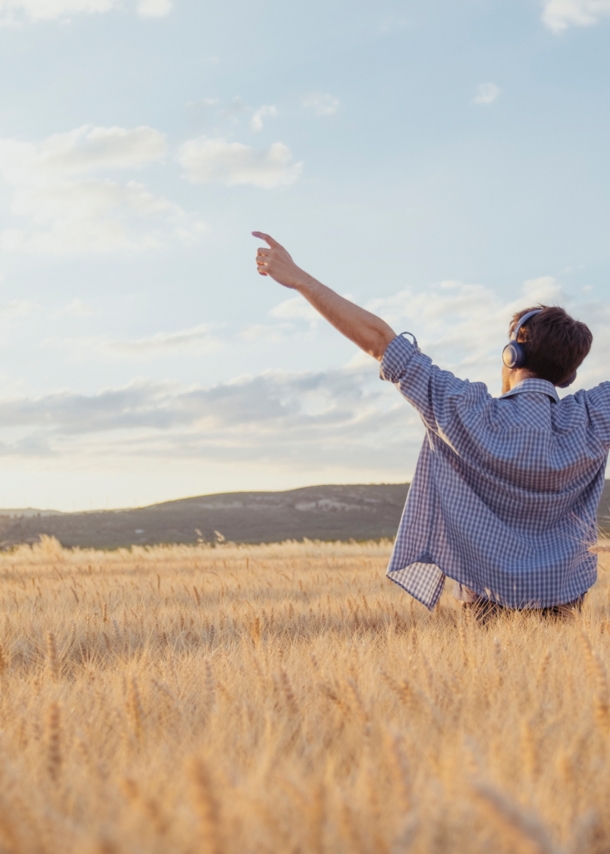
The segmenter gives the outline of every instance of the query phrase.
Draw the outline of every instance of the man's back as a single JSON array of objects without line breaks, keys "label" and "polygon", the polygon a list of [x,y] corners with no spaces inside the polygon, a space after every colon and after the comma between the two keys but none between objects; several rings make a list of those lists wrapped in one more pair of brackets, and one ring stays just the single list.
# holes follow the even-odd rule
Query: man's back
[{"label": "man's back", "polygon": [[389,576],[430,608],[437,604],[446,574],[477,593],[512,608],[544,607],[574,600],[595,582],[597,561],[589,549],[596,539],[596,510],[601,495],[610,440],[610,382],[560,400],[551,382],[529,378],[498,399],[492,398],[484,385],[461,380],[438,368],[410,342],[399,335],[387,348],[381,367],[381,377],[398,384],[403,395],[418,409],[428,431],[388,570]]}]

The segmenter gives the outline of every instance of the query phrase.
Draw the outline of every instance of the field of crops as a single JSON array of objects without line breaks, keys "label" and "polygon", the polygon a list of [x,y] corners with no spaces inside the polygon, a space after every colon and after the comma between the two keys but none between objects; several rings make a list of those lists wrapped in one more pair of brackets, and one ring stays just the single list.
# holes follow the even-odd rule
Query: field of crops
[{"label": "field of crops", "polygon": [[580,616],[568,624],[517,614],[482,627],[465,618],[448,596],[432,615],[383,577],[390,543],[171,547],[112,552],[64,551],[54,539],[0,556],[0,852],[55,854],[142,852],[160,854],[311,854],[390,854],[564,852],[601,854],[610,851],[610,697],[606,668],[610,646],[610,554],[602,552],[600,578]]}]

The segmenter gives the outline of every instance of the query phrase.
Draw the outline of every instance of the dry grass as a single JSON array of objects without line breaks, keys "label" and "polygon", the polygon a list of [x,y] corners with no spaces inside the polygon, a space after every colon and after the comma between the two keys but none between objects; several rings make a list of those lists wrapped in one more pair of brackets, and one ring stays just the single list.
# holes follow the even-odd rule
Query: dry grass
[{"label": "dry grass", "polygon": [[[0,558],[2,616],[0,626],[0,852],[239,854],[264,852],[386,854],[561,852],[601,854],[610,850],[610,701],[606,665],[610,644],[610,586],[604,572],[580,616],[570,624],[548,623],[530,615],[512,615],[484,629],[465,620],[448,598],[432,616],[383,577],[390,544],[289,544],[255,547],[175,547],[105,553],[64,550],[49,540]],[[610,554],[601,553],[601,564],[610,567]]]}]

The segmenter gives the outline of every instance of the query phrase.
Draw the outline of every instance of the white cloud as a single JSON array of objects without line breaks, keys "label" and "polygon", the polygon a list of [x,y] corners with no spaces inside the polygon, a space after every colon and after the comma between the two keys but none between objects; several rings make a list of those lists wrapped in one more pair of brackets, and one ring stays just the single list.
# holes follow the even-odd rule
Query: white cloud
[{"label": "white cloud", "polygon": [[[99,14],[123,7],[121,0],[0,0],[0,24],[16,24],[26,21],[33,22],[68,19],[72,16],[82,14]],[[159,17],[167,15],[173,8],[172,0],[137,0],[136,7],[137,13],[144,17]]]},{"label": "white cloud", "polygon": [[289,336],[293,337],[293,328],[291,324],[276,324],[272,325],[254,324],[243,328],[240,332],[240,337],[247,341],[271,343],[277,343],[284,342]]},{"label": "white cloud", "polygon": [[231,138],[237,126],[247,121],[251,132],[258,133],[263,130],[268,118],[273,118],[279,116],[279,109],[273,104],[264,104],[255,108],[246,103],[240,96],[236,96],[226,102],[214,97],[204,98],[195,102],[189,102],[186,107],[192,111],[193,119],[200,131],[206,138],[225,141]]},{"label": "white cloud", "polygon": [[26,317],[30,316],[40,309],[39,305],[31,301],[23,300],[12,300],[11,302],[1,305],[0,306],[0,316],[9,317]]},{"label": "white cloud", "polygon": [[167,150],[165,135],[152,128],[144,126],[129,130],[118,127],[95,127],[91,125],[84,125],[69,132],[50,136],[39,143],[17,141],[13,139],[0,139],[0,175],[9,183],[16,185],[39,184],[46,179],[69,178],[104,169],[140,168],[164,157]]},{"label": "white cloud", "polygon": [[0,248],[4,251],[20,251],[62,254],[86,251],[101,252],[162,246],[169,238],[188,243],[197,239],[206,227],[195,217],[189,216],[180,206],[150,192],[140,183],[133,180],[122,183],[98,173],[129,169],[138,170],[165,157],[167,147],[164,135],[149,127],[131,129],[84,126],[67,133],[53,135],[39,143],[0,139],[0,177],[12,188],[11,213],[18,223],[0,233]]},{"label": "white cloud", "polygon": [[172,11],[173,3],[169,0],[139,0],[137,7],[137,10],[140,15],[144,17],[162,17],[167,15]]},{"label": "white cloud", "polygon": [[303,105],[306,109],[310,109],[318,116],[329,116],[336,113],[340,105],[339,99],[327,93],[311,93],[303,98]]},{"label": "white cloud", "polygon": [[553,32],[560,33],[572,26],[587,27],[598,23],[602,17],[610,16],[610,0],[543,0],[543,9],[542,20]]},{"label": "white cloud", "polygon": [[[71,337],[55,335],[44,338],[40,341],[40,347],[61,351],[68,354],[70,358],[77,360],[96,357],[106,361],[109,356],[113,358],[142,360],[175,353],[182,355],[186,353],[198,354],[213,352],[223,348],[223,341],[211,333],[211,327],[205,324],[169,332],[158,332],[152,335],[139,338],[123,339],[113,339],[100,335],[83,335]],[[92,316],[93,312],[79,300],[74,300],[71,304],[50,315],[53,320],[68,316],[78,317]]]},{"label": "white cloud", "polygon": [[316,322],[320,320],[320,315],[301,295],[287,299],[276,306],[269,312],[270,316],[283,320],[303,320],[311,322]]},{"label": "white cloud", "polygon": [[281,302],[269,311],[269,316],[280,322],[269,324],[253,324],[243,328],[239,333],[241,338],[252,342],[279,343],[289,340],[295,340],[296,336],[315,335],[316,328],[321,318],[320,314],[302,297],[297,295]]},{"label": "white cloud", "polygon": [[303,166],[302,162],[294,163],[290,149],[281,142],[273,143],[270,147],[260,150],[256,150],[246,145],[221,139],[202,136],[184,143],[180,150],[178,160],[183,167],[189,180],[195,183],[206,183],[215,182],[230,186],[247,184],[263,188],[271,188],[294,183],[300,176]]},{"label": "white cloud", "polygon": [[493,83],[489,82],[487,83],[483,83],[478,86],[477,94],[475,96],[473,100],[474,103],[480,105],[488,105],[494,102],[498,98],[501,93],[500,87]]},{"label": "white cloud", "polygon": [[144,338],[110,342],[106,345],[108,349],[125,355],[148,355],[183,349],[190,349],[205,350],[216,349],[218,342],[210,336],[210,326],[203,324],[190,328],[168,333],[162,332]]},{"label": "white cloud", "polygon": [[272,105],[263,105],[255,111],[251,119],[250,124],[251,130],[255,132],[260,132],[263,128],[264,124],[263,119],[269,116],[274,117],[278,115],[278,111],[276,107]]},{"label": "white cloud", "polygon": [[[272,466],[308,470],[313,465],[353,465],[356,458],[362,468],[376,462],[395,465],[396,441],[406,442],[404,424],[416,420],[377,379],[374,363],[365,370],[346,368],[320,373],[269,372],[206,388],[138,380],[122,388],[105,390],[90,396],[74,393],[51,394],[38,398],[6,398],[0,401],[0,456],[38,457],[44,455],[74,457],[85,452],[88,457],[163,457],[208,459],[233,465],[242,461],[269,462]],[[395,432],[393,440],[379,444],[379,437],[385,437],[389,429]]]},{"label": "white cloud", "polygon": [[75,298],[68,304],[54,312],[51,316],[54,319],[65,317],[72,318],[83,318],[93,316],[95,312],[92,307],[88,305],[79,298]]}]

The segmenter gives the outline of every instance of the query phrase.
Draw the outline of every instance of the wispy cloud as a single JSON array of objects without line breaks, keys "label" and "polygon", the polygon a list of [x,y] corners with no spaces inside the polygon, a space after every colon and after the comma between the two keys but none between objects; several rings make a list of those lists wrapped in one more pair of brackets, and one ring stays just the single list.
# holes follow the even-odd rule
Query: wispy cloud
[{"label": "wispy cloud", "polygon": [[496,101],[501,93],[500,88],[495,84],[491,82],[481,83],[478,87],[477,92],[473,100],[474,103],[478,105],[489,105]]},{"label": "wispy cloud", "polygon": [[187,104],[196,125],[206,132],[207,137],[222,139],[229,138],[241,122],[247,121],[251,131],[257,133],[262,130],[268,118],[273,118],[279,116],[279,109],[275,105],[265,104],[255,108],[248,104],[239,96],[235,96],[231,100],[225,101],[215,97],[208,97]]},{"label": "wispy cloud", "polygon": [[304,97],[302,103],[304,108],[311,110],[316,115],[321,117],[334,115],[340,107],[340,100],[332,95],[327,93],[310,93]]},{"label": "wispy cloud", "polygon": [[[0,455],[24,457],[45,455],[74,458],[86,452],[89,460],[111,456],[116,459],[137,457],[197,459],[229,464],[246,461],[293,469],[345,465],[364,471],[376,465],[394,465],[398,445],[419,445],[421,429],[417,427],[417,419],[379,383],[373,364],[365,369],[349,369],[303,374],[272,372],[206,388],[186,388],[173,383],[134,382],[120,389],[110,389],[91,396],[66,393],[31,399],[21,397],[0,401]],[[404,429],[410,422],[417,430],[410,440]],[[382,434],[387,441],[378,443]]]},{"label": "wispy cloud", "polygon": [[[84,14],[101,14],[123,7],[121,0],[0,0],[0,24],[16,24],[22,22],[34,22],[69,19],[74,16]],[[171,0],[135,0],[135,8],[138,14],[144,17],[163,17],[170,13],[173,7]]]},{"label": "wispy cloud", "polygon": [[173,10],[173,2],[170,0],[138,0],[137,7],[137,12],[143,17],[157,18],[166,16]]},{"label": "wispy cloud", "polygon": [[0,248],[4,251],[43,252],[53,254],[67,254],[75,252],[107,252],[123,249],[130,250],[162,246],[169,238],[188,242],[198,239],[206,226],[176,204],[147,190],[143,184],[134,180],[117,181],[113,174],[118,170],[136,171],[163,159],[168,151],[165,136],[153,128],[143,127],[132,129],[83,126],[67,133],[53,135],[39,142],[0,139],[0,178],[11,187],[11,211],[16,225],[0,233]]},{"label": "wispy cloud", "polygon": [[316,322],[320,320],[320,315],[302,296],[296,296],[283,301],[269,311],[270,316],[283,320],[303,320],[311,322]]},{"label": "wispy cloud", "polygon": [[270,343],[281,343],[294,334],[294,329],[292,324],[275,324],[271,325],[259,324],[253,324],[243,328],[239,333],[241,338],[248,341]]},{"label": "wispy cloud", "polygon": [[240,337],[246,340],[255,342],[278,343],[303,335],[304,330],[308,330],[307,334],[313,332],[321,318],[318,312],[304,299],[300,295],[283,301],[269,311],[269,316],[278,322],[270,324],[252,324],[240,330]]},{"label": "wispy cloud", "polygon": [[51,316],[53,319],[57,319],[65,317],[70,318],[85,318],[93,316],[95,313],[92,307],[79,298],[75,298],[69,303],[53,312]]},{"label": "wispy cloud", "polygon": [[40,306],[36,302],[25,300],[13,300],[4,304],[0,304],[0,316],[7,317],[29,317],[37,311],[40,310]]},{"label": "wispy cloud", "polygon": [[143,338],[109,342],[105,345],[109,350],[126,355],[149,355],[188,348],[189,349],[205,350],[216,349],[218,341],[211,336],[209,326],[202,324],[191,328],[170,332],[162,332]]},{"label": "wispy cloud", "polygon": [[542,19],[546,26],[556,33],[560,33],[572,26],[585,27],[595,25],[604,17],[610,16],[610,0],[544,0]]},{"label": "wispy cloud", "polygon": [[166,136],[153,128],[143,126],[132,129],[84,125],[68,132],[52,135],[38,143],[4,138],[0,139],[0,173],[5,180],[14,185],[36,184],[45,179],[70,178],[105,169],[138,169],[164,157],[167,151]]},{"label": "wispy cloud", "polygon": [[[40,347],[62,351],[74,358],[99,358],[106,362],[109,357],[119,357],[123,361],[127,359],[141,360],[174,353],[188,353],[197,354],[215,352],[223,347],[223,340],[212,333],[210,325],[201,324],[196,326],[167,332],[163,331],[138,338],[112,339],[103,335],[83,335],[77,336],[55,335],[44,338],[40,341]],[[53,320],[73,316],[88,317],[93,313],[79,299],[50,315]]]},{"label": "wispy cloud", "polygon": [[278,115],[278,111],[276,107],[272,105],[263,105],[255,111],[251,118],[250,125],[252,131],[257,132],[261,132],[265,124],[263,120],[267,117],[275,117]]},{"label": "wispy cloud", "polygon": [[267,189],[280,186],[293,184],[300,176],[303,166],[302,162],[294,163],[291,151],[284,143],[277,142],[266,148],[257,150],[247,145],[222,139],[203,136],[184,143],[179,152],[178,160],[190,181],[194,183],[220,183],[227,186],[242,185],[250,185]]}]

